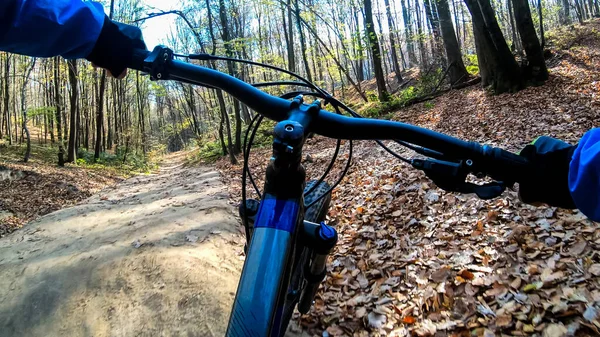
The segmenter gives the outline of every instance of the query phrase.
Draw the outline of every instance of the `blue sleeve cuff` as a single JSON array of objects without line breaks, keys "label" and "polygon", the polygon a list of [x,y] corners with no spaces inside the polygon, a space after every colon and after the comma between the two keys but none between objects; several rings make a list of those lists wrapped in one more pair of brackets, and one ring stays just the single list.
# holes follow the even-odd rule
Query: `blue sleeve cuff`
[{"label": "blue sleeve cuff", "polygon": [[91,52],[100,34],[103,24],[105,15],[101,3],[81,0],[8,0],[11,4],[7,6],[8,13],[4,13],[4,22],[0,28],[0,49],[9,52],[39,57],[48,57],[60,55],[66,58],[84,58]]},{"label": "blue sleeve cuff", "polygon": [[594,221],[600,221],[600,128],[596,128],[589,131],[583,136],[574,152],[570,163],[569,174],[569,188],[575,205],[588,217]]}]

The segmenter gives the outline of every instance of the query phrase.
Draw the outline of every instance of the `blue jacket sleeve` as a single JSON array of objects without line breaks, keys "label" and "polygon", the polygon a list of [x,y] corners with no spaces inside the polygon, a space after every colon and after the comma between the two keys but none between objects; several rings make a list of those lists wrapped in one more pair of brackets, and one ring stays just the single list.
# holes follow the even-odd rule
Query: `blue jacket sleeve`
[{"label": "blue jacket sleeve", "polygon": [[91,52],[100,34],[103,24],[105,15],[102,5],[96,2],[81,0],[0,0],[0,50],[25,55],[40,57],[62,56],[66,58],[84,58]]},{"label": "blue jacket sleeve", "polygon": [[596,128],[587,132],[581,139],[575,150],[570,163],[569,174],[569,187],[574,203],[586,216],[595,221],[600,221],[600,128]]}]

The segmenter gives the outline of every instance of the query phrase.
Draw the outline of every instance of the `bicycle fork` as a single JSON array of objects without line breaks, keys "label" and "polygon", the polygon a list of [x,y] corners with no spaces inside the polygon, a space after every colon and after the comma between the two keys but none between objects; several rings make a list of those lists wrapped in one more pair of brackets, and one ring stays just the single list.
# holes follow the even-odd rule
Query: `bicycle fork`
[{"label": "bicycle fork", "polygon": [[[302,289],[298,304],[298,309],[300,313],[304,314],[309,311],[320,284],[324,279],[326,275],[326,265],[327,259],[332,250],[335,246],[338,238],[337,231],[333,227],[328,225],[324,222],[318,224],[304,220],[303,225],[300,230],[300,244],[307,248],[309,257],[301,268],[305,269],[303,273],[305,284]],[[238,212],[241,218],[245,217],[250,229],[249,232],[252,235],[254,227],[254,221],[260,205],[259,201],[252,199],[248,199],[245,205],[240,204]],[[252,241],[250,236],[246,242]]]}]

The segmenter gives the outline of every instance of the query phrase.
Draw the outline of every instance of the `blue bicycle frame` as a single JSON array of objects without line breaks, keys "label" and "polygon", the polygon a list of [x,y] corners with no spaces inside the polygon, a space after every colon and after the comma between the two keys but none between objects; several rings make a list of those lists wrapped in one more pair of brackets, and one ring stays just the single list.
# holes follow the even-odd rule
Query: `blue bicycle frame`
[{"label": "blue bicycle frame", "polygon": [[232,311],[227,336],[279,336],[288,322],[282,322],[282,315],[290,279],[296,246],[298,229],[303,220],[302,199],[278,199],[275,195],[265,194],[261,202],[254,225],[254,229]]}]

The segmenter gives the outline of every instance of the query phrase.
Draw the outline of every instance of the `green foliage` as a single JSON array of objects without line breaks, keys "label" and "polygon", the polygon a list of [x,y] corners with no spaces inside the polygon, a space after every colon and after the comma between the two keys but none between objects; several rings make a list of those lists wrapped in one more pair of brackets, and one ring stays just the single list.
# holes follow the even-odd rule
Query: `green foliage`
[{"label": "green foliage", "polygon": [[398,96],[398,99],[404,102],[406,102],[416,97],[417,97],[417,89],[413,86],[409,86],[409,87],[402,90],[400,92]]},{"label": "green foliage", "polygon": [[367,90],[365,93],[369,102],[377,102],[379,101],[378,94],[375,90]]},{"label": "green foliage", "polygon": [[474,76],[479,74],[479,68],[478,59],[476,54],[467,54],[466,57],[466,69],[469,74]]},{"label": "green foliage", "polygon": [[56,107],[36,107],[38,108],[33,108],[27,109],[26,113],[29,118],[33,118],[39,116],[44,116],[44,115],[48,117],[53,118],[56,110]]},{"label": "green foliage", "polygon": [[469,74],[474,76],[479,74],[479,67],[476,65],[468,65],[470,66],[466,66],[466,69]]},{"label": "green foliage", "polygon": [[103,168],[114,169],[121,172],[129,174],[138,173],[146,173],[158,166],[156,164],[146,159],[141,153],[131,152],[126,153],[124,147],[120,147],[116,153],[110,153],[102,152],[97,160],[94,159],[94,152],[83,149],[78,150],[76,165],[88,168],[101,169]]},{"label": "green foliage", "polygon": [[[58,150],[57,146],[52,147],[48,146],[43,146],[36,144],[33,141],[31,145],[31,150],[30,159],[32,162],[55,163],[57,162]],[[15,161],[21,161],[25,152],[26,148],[26,144],[14,145],[8,145],[8,142],[5,140],[0,140],[0,158],[4,160]]]},{"label": "green foliage", "polygon": [[431,102],[425,102],[423,106],[424,106],[425,109],[430,109],[434,108],[435,104]]},{"label": "green foliage", "polygon": [[199,159],[206,162],[213,162],[219,159],[223,154],[220,143],[218,139],[212,140],[205,139],[203,140],[198,140],[198,145],[199,149],[197,154],[193,159],[197,160]]}]

